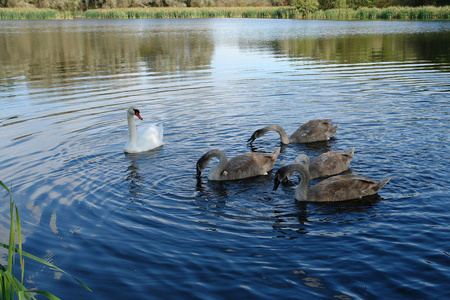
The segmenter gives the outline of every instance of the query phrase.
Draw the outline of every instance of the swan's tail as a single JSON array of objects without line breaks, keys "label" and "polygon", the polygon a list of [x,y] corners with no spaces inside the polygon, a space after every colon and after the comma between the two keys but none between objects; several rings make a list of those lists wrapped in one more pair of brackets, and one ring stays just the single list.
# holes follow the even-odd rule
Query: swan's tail
[{"label": "swan's tail", "polygon": [[270,156],[272,159],[276,160],[279,154],[280,154],[281,148],[278,148],[278,149],[271,153]]},{"label": "swan's tail", "polygon": [[353,147],[347,151],[345,152],[349,155],[347,156],[353,157],[354,155],[354,153],[355,147]]},{"label": "swan's tail", "polygon": [[375,187],[374,190],[378,191],[385,185],[390,181],[390,178],[386,178],[388,179],[385,179],[381,181],[378,182]]},{"label": "swan's tail", "polygon": [[337,132],[339,125],[339,123],[333,127],[331,131],[332,131],[333,137],[336,132]]},{"label": "swan's tail", "polygon": [[159,129],[159,134],[158,141],[160,145],[164,145],[163,133],[164,131],[163,127],[163,123],[159,123],[158,125]]}]

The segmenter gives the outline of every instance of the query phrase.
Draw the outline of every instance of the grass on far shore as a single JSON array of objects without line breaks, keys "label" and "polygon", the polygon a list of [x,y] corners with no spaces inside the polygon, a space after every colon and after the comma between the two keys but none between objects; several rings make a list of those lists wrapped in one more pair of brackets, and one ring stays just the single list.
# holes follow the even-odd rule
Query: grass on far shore
[{"label": "grass on far shore", "polygon": [[321,10],[311,14],[303,15],[298,12],[294,7],[221,7],[199,8],[131,8],[109,9],[98,9],[72,12],[68,11],[61,12],[53,9],[19,8],[4,8],[0,9],[0,19],[18,20],[45,19],[72,19],[79,18],[102,19],[124,19],[147,18],[264,18],[287,19],[306,19],[329,20],[388,20],[450,20],[450,6],[437,7],[433,6],[424,6],[420,7],[399,7],[377,8],[339,9]]}]

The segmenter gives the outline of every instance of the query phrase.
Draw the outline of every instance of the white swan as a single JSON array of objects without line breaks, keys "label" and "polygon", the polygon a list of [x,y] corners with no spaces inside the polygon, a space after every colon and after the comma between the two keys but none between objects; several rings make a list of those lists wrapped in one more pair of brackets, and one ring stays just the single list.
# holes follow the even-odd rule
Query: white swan
[{"label": "white swan", "polygon": [[365,196],[376,194],[390,179],[386,179],[378,182],[374,180],[357,175],[341,175],[329,177],[308,189],[308,187],[310,180],[310,175],[308,170],[303,164],[289,164],[291,165],[284,166],[277,170],[275,177],[274,190],[276,190],[281,182],[285,182],[296,172],[300,172],[301,180],[299,185],[296,189],[295,196],[298,201],[322,202],[341,201],[346,200],[359,199]]},{"label": "white swan", "polygon": [[216,150],[211,150],[204,154],[198,161],[196,165],[197,175],[199,177],[202,171],[209,163],[212,158],[215,157],[219,158],[219,164],[212,168],[208,174],[208,179],[211,180],[221,181],[226,180],[234,180],[263,175],[267,175],[269,171],[273,169],[274,164],[281,150],[279,149],[270,154],[253,153],[247,153],[240,155],[228,160],[226,155],[222,150],[214,149]]},{"label": "white swan", "polygon": [[140,115],[140,111],[134,106],[127,109],[127,115],[129,134],[129,139],[124,148],[124,152],[129,153],[134,153],[147,151],[158,147],[163,145],[163,129],[162,124],[154,125],[152,124],[146,127],[139,127],[137,131],[135,125],[134,116],[138,117],[140,120],[144,120]]},{"label": "white swan", "polygon": [[304,154],[301,154],[295,159],[294,164],[302,163],[309,169],[310,175],[312,179],[317,178],[339,174],[348,170],[349,170],[349,165],[354,155],[354,147],[345,152],[341,151],[330,151],[322,154],[317,157],[310,164],[310,160],[308,156]]},{"label": "white swan", "polygon": [[328,119],[319,119],[315,120],[311,120],[304,124],[299,127],[289,138],[285,131],[281,126],[277,125],[270,125],[263,128],[255,131],[252,135],[247,142],[251,143],[256,139],[263,136],[269,131],[274,131],[278,132],[281,138],[281,142],[284,144],[297,143],[308,143],[320,141],[324,141],[328,140],[335,135],[339,125],[334,126],[331,124],[332,120]]}]

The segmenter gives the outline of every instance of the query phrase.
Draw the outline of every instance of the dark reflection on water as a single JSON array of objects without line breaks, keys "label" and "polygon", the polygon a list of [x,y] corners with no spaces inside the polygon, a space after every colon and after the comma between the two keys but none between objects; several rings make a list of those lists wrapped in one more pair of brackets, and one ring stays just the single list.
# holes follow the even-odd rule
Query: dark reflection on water
[{"label": "dark reflection on water", "polygon": [[[11,185],[21,214],[24,249],[65,269],[92,288],[92,294],[83,290],[72,279],[33,262],[26,263],[25,286],[48,290],[64,299],[126,299],[130,298],[223,299],[299,299],[377,299],[381,298],[436,299],[448,298],[449,264],[449,215],[446,208],[449,194],[449,150],[449,22],[337,22],[286,20],[194,19],[190,20],[124,20],[2,21],[0,33],[0,100],[0,166],[3,182]],[[298,177],[273,192],[274,171],[304,153],[312,158],[331,150],[347,150],[354,145],[355,153],[350,172],[379,180],[389,177],[391,181],[377,195],[365,199],[325,204],[303,203],[294,200]],[[195,164],[204,152],[218,147],[231,157],[247,152],[269,153],[282,147],[273,172],[265,176],[231,182],[209,182],[205,176],[216,160],[197,179]],[[246,142],[255,130],[274,123],[283,126],[289,135],[309,119],[328,118],[340,126],[337,135],[329,141],[302,145],[281,145],[278,133],[271,132],[250,144]],[[136,125],[163,122],[165,145],[146,153],[128,154],[121,152],[127,140],[126,108],[133,104],[138,106],[145,120]],[[8,230],[8,201],[1,202],[0,240],[6,241]]]},{"label": "dark reflection on water", "polygon": [[[440,63],[448,63],[448,56],[446,53],[450,46],[450,39],[447,34],[437,33],[426,34],[420,33],[414,33],[408,34],[400,33],[387,35],[381,34],[373,34],[350,36],[336,36],[319,39],[313,38],[280,40],[271,45],[277,53],[288,53],[293,56],[300,57],[311,58],[315,60],[329,61],[335,63],[362,63],[407,61],[420,59],[426,61]],[[440,64],[430,68],[441,68]],[[448,71],[446,67],[442,71]]]},{"label": "dark reflection on water", "polygon": [[[72,23],[55,21],[47,22],[24,22],[17,27],[7,28],[0,33],[2,40],[5,40],[4,49],[0,55],[0,59],[3,63],[2,78],[12,77],[16,80],[22,76],[26,76],[31,81],[48,86],[55,84],[60,85],[71,77],[98,76],[133,73],[139,73],[144,66],[150,73],[161,73],[182,71],[198,69],[204,66],[209,66],[214,48],[208,32],[194,32],[173,27],[165,29],[156,23],[152,23],[138,31],[124,29],[125,23],[105,21],[105,26],[95,21],[83,20]],[[80,29],[91,25],[95,27],[87,30]]]},{"label": "dark reflection on water", "polygon": [[[144,67],[150,74],[205,69],[210,68],[214,52],[214,40],[213,31],[218,25],[204,21],[191,21],[191,25],[184,20],[167,21],[173,23],[162,27],[157,20],[136,20],[138,26],[129,29],[126,21],[106,20],[101,24],[94,20],[68,21],[27,21],[11,26],[11,22],[3,21],[4,28],[0,34],[0,38],[5,41],[0,56],[3,67],[0,73],[7,83],[9,77],[12,84],[24,75],[31,82],[36,81],[40,84],[51,84],[65,82],[71,77],[94,76],[101,76],[125,73],[140,73]],[[311,32],[301,32],[312,24],[305,22],[299,26],[291,23],[284,27],[284,36],[268,31],[269,40],[261,39],[268,37],[257,34],[246,39],[241,35],[238,44],[245,49],[261,48],[279,55],[287,54],[308,59],[338,63],[361,63],[418,60],[448,63],[448,50],[450,46],[450,39],[446,31],[427,32],[434,29],[428,23],[417,31],[405,29],[408,25],[392,22],[394,28],[398,27],[398,32],[383,33],[383,27],[390,25],[382,24],[380,32],[358,33],[358,26],[348,22],[342,27],[348,29],[352,34],[330,29],[331,24],[311,26]],[[441,65],[429,65],[430,68],[441,68]],[[373,27],[368,23],[365,27]]]}]

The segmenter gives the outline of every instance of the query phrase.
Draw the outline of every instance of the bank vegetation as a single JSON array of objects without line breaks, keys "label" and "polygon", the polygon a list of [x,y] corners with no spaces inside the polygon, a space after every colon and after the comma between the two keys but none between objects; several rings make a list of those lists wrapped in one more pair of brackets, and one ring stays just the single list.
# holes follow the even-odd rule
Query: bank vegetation
[{"label": "bank vegetation", "polygon": [[140,18],[280,18],[342,20],[371,20],[375,19],[400,20],[450,20],[450,0],[0,0],[0,19],[65,19],[82,18],[117,19]]},{"label": "bank vegetation", "polygon": [[20,8],[6,8],[0,9],[0,20],[13,19],[17,20],[22,19],[73,19],[80,18],[103,19],[123,19],[146,18],[263,18],[296,19],[341,20],[450,20],[450,6],[437,7],[433,6],[413,7],[402,7],[398,6],[385,8],[367,7],[363,7],[355,9],[349,8],[337,8],[324,10],[308,11],[301,11],[296,8],[292,7],[207,7],[191,8],[169,7],[131,8],[99,9],[92,9],[85,11],[61,11],[54,9]]}]

